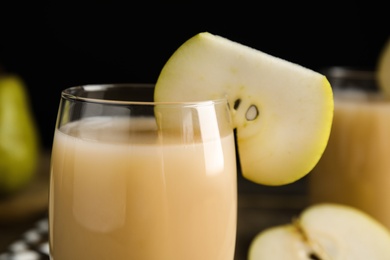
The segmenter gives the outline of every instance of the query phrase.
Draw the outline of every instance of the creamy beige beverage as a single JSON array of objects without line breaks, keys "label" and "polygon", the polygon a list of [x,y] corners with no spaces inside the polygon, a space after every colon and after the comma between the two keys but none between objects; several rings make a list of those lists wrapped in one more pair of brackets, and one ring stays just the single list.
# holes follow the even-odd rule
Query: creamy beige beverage
[{"label": "creamy beige beverage", "polygon": [[312,202],[331,201],[352,205],[364,210],[385,224],[390,228],[390,101],[386,101],[381,95],[372,93],[352,91],[335,92],[335,109],[333,126],[329,142],[325,152],[320,161],[309,176],[309,182],[310,194]]},{"label": "creamy beige beverage", "polygon": [[229,134],[220,138],[205,138],[208,140],[185,140],[172,134],[162,136],[156,132],[151,121],[144,121],[141,128],[131,121],[96,118],[68,124],[55,132],[52,157],[52,168],[50,210],[51,251],[54,260],[118,259],[154,260],[232,260],[234,254],[236,227],[236,208],[237,204],[236,165],[233,134]]}]

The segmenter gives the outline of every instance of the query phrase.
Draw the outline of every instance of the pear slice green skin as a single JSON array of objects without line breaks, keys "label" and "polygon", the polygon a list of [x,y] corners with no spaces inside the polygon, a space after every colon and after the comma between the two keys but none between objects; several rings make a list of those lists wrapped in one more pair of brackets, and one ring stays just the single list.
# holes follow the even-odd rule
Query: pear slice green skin
[{"label": "pear slice green skin", "polygon": [[238,151],[242,173],[245,178],[256,183],[274,186],[291,183],[308,174],[320,159],[328,141],[333,115],[333,95],[331,87],[325,76],[304,67],[270,55],[220,36],[214,35],[203,31],[188,40],[176,50],[164,66],[156,82],[155,101],[194,101],[227,98],[231,111],[233,128],[236,128]]},{"label": "pear slice green skin", "polygon": [[356,208],[341,204],[329,203],[314,204],[304,210],[298,220],[294,223],[270,227],[263,230],[253,238],[248,251],[248,260],[266,260],[270,259],[279,260],[311,259],[322,260],[343,260],[390,259],[390,232],[386,227],[371,216]]},{"label": "pear slice green skin", "polygon": [[0,195],[5,196],[10,195],[18,191],[27,185],[33,178],[35,174],[39,158],[39,139],[37,130],[30,106],[30,101],[24,83],[17,75],[0,75]]}]

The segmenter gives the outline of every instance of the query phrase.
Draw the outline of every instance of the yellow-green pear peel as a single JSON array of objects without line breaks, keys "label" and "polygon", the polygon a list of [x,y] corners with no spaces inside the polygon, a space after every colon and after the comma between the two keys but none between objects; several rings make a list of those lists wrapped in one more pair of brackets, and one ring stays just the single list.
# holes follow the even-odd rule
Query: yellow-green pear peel
[{"label": "yellow-green pear peel", "polygon": [[333,95],[331,87],[325,76],[304,67],[270,55],[220,36],[206,32],[202,32],[189,39],[176,50],[164,66],[156,82],[155,101],[194,101],[224,98],[228,100],[231,110],[233,125],[237,130],[237,139],[238,151],[242,172],[244,177],[256,183],[268,185],[282,185],[296,181],[311,171],[320,158],[326,146],[329,137],[333,115]]},{"label": "yellow-green pear peel", "polygon": [[23,81],[18,75],[11,74],[0,75],[0,195],[10,195],[18,191],[31,182],[36,172],[40,149],[39,138],[34,118],[30,106],[30,102],[26,87]]}]

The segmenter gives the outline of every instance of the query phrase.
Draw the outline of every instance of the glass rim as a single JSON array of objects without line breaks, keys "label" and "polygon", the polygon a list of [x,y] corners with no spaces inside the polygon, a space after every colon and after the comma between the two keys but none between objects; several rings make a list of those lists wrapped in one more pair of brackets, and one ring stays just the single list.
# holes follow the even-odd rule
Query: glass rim
[{"label": "glass rim", "polygon": [[91,84],[79,85],[66,88],[61,91],[61,97],[65,99],[74,101],[83,102],[116,105],[168,105],[172,106],[176,105],[183,106],[198,106],[223,103],[229,104],[227,98],[220,98],[203,100],[193,101],[136,101],[121,99],[109,99],[94,97],[83,97],[82,95],[76,94],[82,91],[86,93],[89,92],[106,90],[112,88],[120,87],[124,88],[128,87],[139,88],[139,87],[146,88],[154,88],[155,84],[153,83],[105,83],[101,84]]}]

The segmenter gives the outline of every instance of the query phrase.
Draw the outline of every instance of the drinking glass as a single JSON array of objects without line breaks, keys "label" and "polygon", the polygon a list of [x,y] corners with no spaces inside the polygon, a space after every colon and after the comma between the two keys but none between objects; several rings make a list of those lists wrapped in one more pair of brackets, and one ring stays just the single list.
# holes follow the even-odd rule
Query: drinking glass
[{"label": "drinking glass", "polygon": [[158,103],[153,101],[154,84],[109,84],[77,86],[65,89],[61,96],[52,149],[49,208],[50,240],[51,256],[53,260],[103,259],[110,260],[134,259],[139,260],[232,260],[234,256],[236,229],[237,202],[236,163],[234,137],[227,101],[223,99],[195,102]]},{"label": "drinking glass", "polygon": [[309,176],[309,187],[310,203],[332,202],[350,205],[366,212],[390,228],[390,162],[389,158],[390,150],[390,102],[380,90],[377,84],[374,71],[353,68],[333,67],[325,71],[334,89],[335,107],[332,131],[326,150],[318,163]]}]

